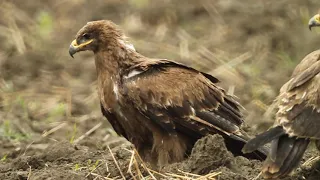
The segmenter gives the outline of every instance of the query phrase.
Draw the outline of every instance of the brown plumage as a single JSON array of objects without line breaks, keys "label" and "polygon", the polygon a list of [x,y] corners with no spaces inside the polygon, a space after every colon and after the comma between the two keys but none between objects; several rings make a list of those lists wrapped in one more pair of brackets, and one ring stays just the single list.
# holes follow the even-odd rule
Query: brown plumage
[{"label": "brown plumage", "polygon": [[289,174],[299,163],[311,139],[312,140],[320,140],[320,73],[320,50],[317,50],[306,56],[295,69],[290,80],[282,86],[280,93],[275,102],[278,108],[275,121],[274,127],[259,135],[254,139],[250,140],[245,146],[243,150],[245,152],[250,152],[256,149],[260,146],[271,141],[271,150],[263,166],[262,170],[265,178],[276,178],[283,177]]},{"label": "brown plumage", "polygon": [[[320,50],[317,50],[306,56],[295,69],[290,80],[280,88],[280,93],[275,102],[278,108],[274,127],[250,140],[243,149],[245,153],[250,152],[271,141],[271,150],[263,166],[262,171],[265,178],[278,178],[286,176],[297,167],[310,141],[314,140],[319,150],[320,148],[320,72]],[[320,15],[318,14],[309,19],[309,28],[320,26]]]},{"label": "brown plumage", "polygon": [[[144,160],[160,167],[168,163],[180,161],[189,153],[196,140],[209,133],[218,133],[225,136],[228,147],[235,152],[241,152],[242,147],[248,138],[240,129],[243,119],[239,109],[241,105],[231,96],[226,94],[223,89],[216,85],[219,81],[214,77],[178,63],[164,59],[152,59],[145,57],[134,50],[133,46],[127,43],[121,31],[112,22],[104,20],[87,23],[77,34],[76,38],[72,43],[69,50],[71,56],[79,51],[90,50],[94,52],[98,81],[98,91],[101,102],[101,107],[103,114],[109,121],[117,133],[133,143]],[[265,157],[263,153],[255,152],[254,157]]]}]

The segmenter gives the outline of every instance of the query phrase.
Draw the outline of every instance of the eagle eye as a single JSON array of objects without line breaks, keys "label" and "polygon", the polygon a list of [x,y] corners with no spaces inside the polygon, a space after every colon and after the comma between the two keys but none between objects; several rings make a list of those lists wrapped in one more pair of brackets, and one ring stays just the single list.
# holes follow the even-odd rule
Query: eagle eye
[{"label": "eagle eye", "polygon": [[90,34],[86,33],[82,35],[83,38],[87,40],[90,39]]}]

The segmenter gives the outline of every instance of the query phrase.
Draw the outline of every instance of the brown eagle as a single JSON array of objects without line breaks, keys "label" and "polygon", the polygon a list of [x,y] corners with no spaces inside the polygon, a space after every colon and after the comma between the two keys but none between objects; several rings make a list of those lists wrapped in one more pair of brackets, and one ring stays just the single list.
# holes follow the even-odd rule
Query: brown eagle
[{"label": "brown eagle", "polygon": [[[271,150],[263,166],[262,171],[265,178],[280,178],[289,174],[299,163],[310,141],[311,140],[315,140],[319,150],[320,130],[320,50],[316,50],[305,57],[297,66],[293,72],[291,79],[280,88],[280,93],[275,102],[278,108],[275,121],[274,127],[250,140],[243,149],[243,153],[251,152],[261,146],[271,141]],[[309,20],[309,28],[320,25],[320,16],[318,14]]]},{"label": "brown eagle", "polygon": [[[208,134],[219,133],[226,137],[226,143],[231,151],[240,153],[244,144],[249,139],[240,128],[243,118],[239,110],[241,106],[231,95],[227,95],[224,90],[216,85],[219,81],[213,76],[175,62],[164,59],[152,59],[139,54],[126,40],[124,35],[115,24],[107,20],[89,22],[77,33],[76,38],[70,45],[69,52],[71,56],[80,51],[90,50],[94,52],[98,86],[98,91],[101,102],[102,113],[106,117],[117,133],[133,143],[144,160],[161,167],[169,163],[180,161],[190,152],[196,140]],[[256,152],[255,157],[265,158],[264,153]]]}]

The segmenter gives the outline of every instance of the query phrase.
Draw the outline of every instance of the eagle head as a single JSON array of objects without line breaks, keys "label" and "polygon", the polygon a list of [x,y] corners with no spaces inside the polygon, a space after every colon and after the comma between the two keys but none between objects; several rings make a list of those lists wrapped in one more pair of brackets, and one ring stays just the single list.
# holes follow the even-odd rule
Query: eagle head
[{"label": "eagle head", "polygon": [[320,14],[317,14],[313,16],[309,21],[308,25],[310,30],[313,28],[311,27],[320,26]]},{"label": "eagle head", "polygon": [[72,42],[69,48],[69,53],[72,58],[75,53],[76,53],[80,51],[87,51],[85,50],[93,51],[94,53],[98,51],[102,48],[107,48],[115,44],[118,39],[119,39],[123,36],[122,32],[118,29],[117,25],[112,22],[108,20],[100,20],[98,21],[93,21],[89,22],[83,27],[79,30],[75,38]]}]

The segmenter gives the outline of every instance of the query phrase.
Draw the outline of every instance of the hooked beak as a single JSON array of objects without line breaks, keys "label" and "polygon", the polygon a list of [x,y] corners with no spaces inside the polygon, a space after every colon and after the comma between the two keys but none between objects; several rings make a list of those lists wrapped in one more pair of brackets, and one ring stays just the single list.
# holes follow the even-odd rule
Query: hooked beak
[{"label": "hooked beak", "polygon": [[308,25],[310,32],[312,29],[312,27],[319,26],[320,26],[319,17],[320,17],[318,13],[317,15],[313,16],[309,21]]},{"label": "hooked beak", "polygon": [[82,50],[82,48],[89,44],[94,40],[92,39],[87,41],[82,43],[83,44],[78,44],[76,40],[77,39],[73,40],[69,47],[69,53],[72,58],[74,58],[73,55],[78,52]]}]

